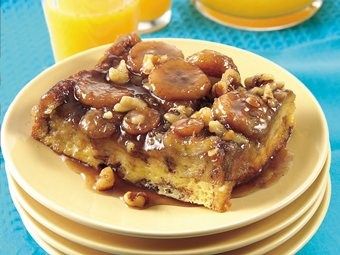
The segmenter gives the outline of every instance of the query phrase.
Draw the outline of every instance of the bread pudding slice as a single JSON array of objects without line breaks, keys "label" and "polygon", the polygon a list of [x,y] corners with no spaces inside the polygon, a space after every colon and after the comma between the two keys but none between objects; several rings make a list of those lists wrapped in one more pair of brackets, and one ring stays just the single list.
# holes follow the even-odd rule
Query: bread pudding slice
[{"label": "bread pudding slice", "polygon": [[83,70],[55,84],[41,99],[38,105],[33,109],[34,121],[32,129],[32,136],[59,154],[63,154],[98,169],[109,166],[123,179],[136,185],[148,188],[159,194],[183,201],[202,205],[213,210],[223,212],[229,209],[232,189],[236,185],[250,180],[261,172],[262,168],[277,151],[287,144],[293,125],[294,102],[295,96],[293,92],[284,88],[283,84],[275,81],[271,75],[262,74],[247,78],[242,84],[238,70],[232,59],[215,51],[205,50],[197,53],[185,59],[183,53],[174,46],[158,41],[141,41],[135,33],[118,39],[106,52],[104,56],[92,70]]}]

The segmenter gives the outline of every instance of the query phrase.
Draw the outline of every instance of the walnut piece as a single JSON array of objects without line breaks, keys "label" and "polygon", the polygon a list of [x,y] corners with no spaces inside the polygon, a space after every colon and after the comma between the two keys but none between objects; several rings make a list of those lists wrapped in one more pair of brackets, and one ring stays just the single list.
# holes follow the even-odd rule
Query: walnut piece
[{"label": "walnut piece", "polygon": [[113,117],[113,115],[111,111],[106,111],[108,112],[104,112],[103,117],[105,119],[112,119]]},{"label": "walnut piece", "polygon": [[111,189],[114,185],[115,181],[116,180],[115,175],[111,167],[106,167],[102,169],[99,175],[99,177],[94,185],[94,188],[99,191],[103,191]]},{"label": "walnut piece", "polygon": [[120,102],[115,105],[114,107],[114,111],[119,112],[126,112],[137,109],[142,109],[147,107],[147,104],[142,100],[141,99],[128,96],[123,96],[120,101]]},{"label": "walnut piece", "polygon": [[210,121],[208,125],[209,127],[209,131],[213,133],[214,133],[219,136],[223,135],[224,132],[226,132],[226,129],[223,124],[218,121],[214,120],[212,121]]},{"label": "walnut piece", "polygon": [[164,115],[164,119],[171,123],[173,123],[181,119],[187,118],[188,117],[193,113],[193,109],[191,107],[182,105],[178,105],[178,106],[170,108],[169,111],[165,114]]},{"label": "walnut piece", "polygon": [[160,64],[166,61],[168,57],[166,56],[168,55],[159,55],[161,56],[150,54],[145,54],[143,59],[143,63],[141,68],[141,72],[142,72],[147,75],[151,73],[151,72],[155,67],[156,64]]},{"label": "walnut piece", "polygon": [[274,79],[273,75],[263,73],[265,74],[259,74],[246,78],[244,82],[246,88],[248,89],[256,87],[260,87],[262,85],[273,82],[274,80]]},{"label": "walnut piece", "polygon": [[115,83],[120,84],[124,84],[128,82],[129,80],[129,72],[126,65],[125,60],[121,60],[118,66],[114,68],[112,66],[109,70],[108,75],[109,80],[110,80]]},{"label": "walnut piece", "polygon": [[241,79],[240,75],[236,70],[232,69],[227,69],[223,74],[221,78],[221,80],[214,84],[212,88],[212,92],[215,97],[218,97],[232,90],[236,89],[239,85],[241,81]]},{"label": "walnut piece", "polygon": [[191,117],[191,118],[195,118],[200,119],[203,121],[205,126],[208,126],[210,121],[214,120],[213,119],[213,115],[211,109],[207,107],[203,107],[198,111],[192,114]]},{"label": "walnut piece", "polygon": [[147,201],[147,197],[146,193],[142,192],[133,192],[129,191],[124,194],[123,199],[126,204],[131,207],[142,208],[146,205]]}]

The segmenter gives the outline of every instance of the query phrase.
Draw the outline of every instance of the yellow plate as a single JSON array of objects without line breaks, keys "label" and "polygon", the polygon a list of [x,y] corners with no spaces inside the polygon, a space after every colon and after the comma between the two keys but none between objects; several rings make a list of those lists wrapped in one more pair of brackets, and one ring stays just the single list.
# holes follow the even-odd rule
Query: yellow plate
[{"label": "yellow plate", "polygon": [[[275,250],[283,250],[287,249],[291,252],[296,252],[302,244],[293,242],[310,238],[313,234],[317,230],[326,214],[329,205],[331,189],[330,178],[327,182],[327,189],[320,194],[317,200],[307,212],[295,222],[280,232],[264,240],[242,248],[223,253],[224,255],[253,254],[263,254],[269,252],[276,255]],[[31,217],[20,205],[14,198],[13,201],[25,225],[29,232],[41,239],[55,248],[66,254],[83,255],[100,255],[109,254],[97,250],[91,249],[68,240],[47,229]],[[200,251],[182,251],[179,253],[168,252],[154,253],[155,254],[207,254],[202,250]],[[136,252],[124,252],[124,254],[150,254],[148,250],[141,249]],[[294,237],[297,232],[299,237],[299,238]],[[170,242],[175,242],[175,240],[170,240]],[[302,232],[305,236],[301,236]]]},{"label": "yellow plate", "polygon": [[233,58],[238,67],[243,78],[258,73],[271,73],[279,80],[284,81],[288,87],[296,93],[296,125],[287,148],[294,154],[291,169],[279,181],[270,187],[259,191],[248,196],[232,200],[232,206],[230,211],[225,213],[218,213],[199,207],[154,206],[146,210],[134,210],[127,207],[118,199],[95,193],[85,187],[78,175],[68,169],[58,156],[45,146],[34,140],[29,136],[31,127],[30,110],[45,92],[58,81],[79,70],[91,68],[102,55],[107,46],[98,47],[84,52],[62,61],[43,72],[26,85],[17,96],[11,105],[4,119],[1,135],[2,148],[5,161],[10,168],[11,174],[20,186],[33,198],[48,208],[63,216],[79,223],[103,230],[126,235],[161,238],[178,238],[196,236],[222,232],[244,226],[260,220],[276,212],[295,200],[310,186],[319,174],[326,159],[328,146],[328,132],[326,120],[320,106],[312,94],[300,81],[287,71],[270,61],[247,51],[225,45],[204,41],[181,39],[161,39],[177,46],[187,55],[203,49],[212,49],[228,55]]},{"label": "yellow plate", "polygon": [[325,191],[328,181],[330,162],[330,157],[326,163],[317,179],[308,190],[304,193],[296,200],[288,206],[267,218],[253,224],[237,229],[218,234],[200,237],[177,239],[149,239],[125,236],[104,232],[78,224],[56,214],[44,207],[27,195],[15,182],[8,174],[9,187],[11,191],[11,195],[19,204],[32,218],[51,231],[71,241],[93,249],[116,254],[177,254],[195,254],[218,253],[233,250],[259,241],[273,235],[292,224],[296,221],[314,205],[319,198],[320,202]]}]

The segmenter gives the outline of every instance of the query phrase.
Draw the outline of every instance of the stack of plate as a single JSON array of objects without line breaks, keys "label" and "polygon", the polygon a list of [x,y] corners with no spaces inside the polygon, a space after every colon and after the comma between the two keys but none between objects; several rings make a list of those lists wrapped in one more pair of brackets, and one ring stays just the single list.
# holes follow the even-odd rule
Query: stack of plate
[{"label": "stack of plate", "polygon": [[239,68],[241,75],[245,77],[258,73],[271,73],[279,80],[285,81],[287,87],[296,93],[296,124],[287,148],[293,156],[289,169],[276,183],[243,197],[232,199],[232,209],[225,213],[219,213],[200,207],[183,207],[163,205],[154,206],[144,210],[136,210],[129,208],[119,199],[92,191],[86,187],[78,174],[69,170],[61,158],[45,146],[30,138],[30,110],[38,101],[41,95],[56,82],[78,70],[92,67],[106,47],[101,47],[79,54],[48,69],[31,81],[18,95],[10,107],[4,120],[1,138],[11,196],[27,229],[33,237],[49,254],[108,254],[209,254],[226,252],[224,254],[292,254],[301,248],[317,230],[326,214],[330,198],[330,181],[329,177],[330,157],[327,126],[323,112],[313,96],[302,83],[282,68],[261,57],[243,50],[219,44],[203,41],[176,39],[163,39],[177,46],[187,55],[202,49],[213,49],[231,56]]}]

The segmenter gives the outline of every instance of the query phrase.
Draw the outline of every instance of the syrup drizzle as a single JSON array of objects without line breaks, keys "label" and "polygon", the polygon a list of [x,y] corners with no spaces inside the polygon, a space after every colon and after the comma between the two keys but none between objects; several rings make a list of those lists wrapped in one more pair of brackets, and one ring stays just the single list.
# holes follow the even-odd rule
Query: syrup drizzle
[{"label": "syrup drizzle", "polygon": [[[99,175],[100,171],[79,162],[62,155],[62,159],[65,163],[68,169],[69,169],[80,175],[84,182],[86,187],[102,195],[107,195],[122,199],[123,195],[128,191],[137,192],[143,192],[147,194],[148,198],[148,202],[147,207],[158,205],[166,205],[188,207],[198,206],[160,195],[155,192],[145,188],[136,186],[123,180],[116,175],[116,181],[112,190],[100,192],[94,189],[94,185]],[[293,157],[286,149],[280,149],[275,155],[263,168],[257,177],[246,183],[241,184],[235,187],[232,192],[232,198],[240,198],[255,192],[258,190],[269,187],[276,183],[288,170]]]},{"label": "syrup drizzle", "polygon": [[95,169],[80,162],[72,159],[62,155],[62,161],[66,164],[67,168],[76,173],[79,174],[85,183],[86,187],[102,195],[107,195],[115,197],[121,199],[125,193],[129,191],[136,192],[143,192],[147,194],[148,200],[147,207],[158,205],[168,205],[177,206],[188,207],[199,206],[184,202],[164,196],[160,195],[155,192],[145,188],[136,186],[123,180],[116,174],[116,180],[114,186],[111,190],[105,191],[98,191],[93,187],[99,175],[100,171]]}]

